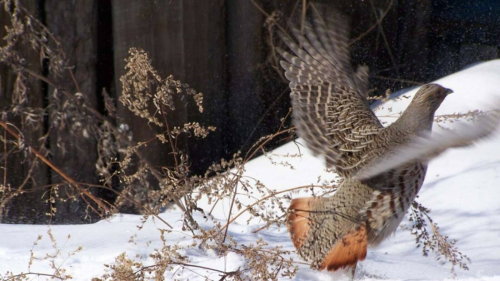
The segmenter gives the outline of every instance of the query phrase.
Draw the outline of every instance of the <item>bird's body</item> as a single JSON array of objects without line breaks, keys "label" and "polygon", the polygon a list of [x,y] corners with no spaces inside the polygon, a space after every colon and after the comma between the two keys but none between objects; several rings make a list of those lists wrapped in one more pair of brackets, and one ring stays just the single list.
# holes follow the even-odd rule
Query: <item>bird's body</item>
[{"label": "bird's body", "polygon": [[[343,180],[333,197],[323,198],[300,198],[292,200],[287,219],[287,223],[293,243],[301,257],[311,262],[312,268],[334,270],[355,264],[366,257],[367,245],[377,245],[395,231],[422,186],[427,168],[427,159],[418,154],[408,159],[398,159],[401,163],[388,169],[377,165],[402,151],[395,149],[411,144],[416,138],[428,136],[431,129],[435,112],[443,100],[452,91],[436,84],[428,84],[421,87],[408,107],[398,120],[387,127],[383,126],[370,108],[367,98],[367,70],[363,67],[354,72],[350,65],[345,24],[336,20],[334,29],[328,29],[322,20],[315,20],[315,28],[306,23],[303,34],[296,29],[292,30],[299,44],[282,34],[283,40],[294,54],[278,49],[284,59],[281,64],[290,83],[293,112],[293,122],[299,135],[314,154],[325,155],[327,167],[333,167]],[[442,147],[422,149],[422,154],[436,155],[453,144]],[[478,139],[481,134],[471,134],[466,141]],[[482,132],[483,136],[492,130]]]},{"label": "bird's body", "polygon": [[[300,256],[310,261],[312,268],[334,270],[342,267],[355,265],[357,261],[365,258],[368,245],[377,245],[396,230],[409,207],[414,200],[423,183],[427,167],[425,163],[419,161],[407,163],[399,167],[371,178],[360,180],[353,177],[362,167],[369,166],[376,160],[390,154],[393,148],[406,143],[421,133],[429,131],[432,126],[433,111],[429,119],[410,124],[406,120],[416,120],[402,118],[397,121],[387,128],[379,129],[377,134],[372,134],[363,141],[346,142],[341,148],[350,154],[343,154],[335,167],[344,180],[339,186],[337,191],[332,197],[324,198],[301,198],[292,200],[287,221],[292,238]],[[424,91],[429,88],[433,91],[449,92],[449,90],[437,85],[430,85],[422,90]]]}]

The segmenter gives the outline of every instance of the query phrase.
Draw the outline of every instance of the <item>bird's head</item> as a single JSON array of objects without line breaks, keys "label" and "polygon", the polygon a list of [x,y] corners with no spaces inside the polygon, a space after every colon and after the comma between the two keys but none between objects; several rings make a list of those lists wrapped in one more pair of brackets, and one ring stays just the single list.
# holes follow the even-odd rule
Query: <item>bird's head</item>
[{"label": "bird's head", "polygon": [[437,84],[426,84],[419,89],[414,98],[412,102],[422,108],[423,107],[427,109],[431,110],[431,112],[435,112],[448,94],[453,93],[454,92],[450,89],[445,88]]}]

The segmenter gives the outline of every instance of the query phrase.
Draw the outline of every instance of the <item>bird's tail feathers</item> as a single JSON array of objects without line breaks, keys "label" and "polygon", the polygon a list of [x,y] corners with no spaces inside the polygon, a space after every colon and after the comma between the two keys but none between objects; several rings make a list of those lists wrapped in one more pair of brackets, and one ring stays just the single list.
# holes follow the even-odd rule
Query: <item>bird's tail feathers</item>
[{"label": "bird's tail feathers", "polygon": [[[334,271],[340,268],[356,265],[357,262],[362,260],[366,257],[368,240],[367,232],[365,223],[355,227],[336,242],[330,251],[326,255],[324,259],[319,264],[319,270],[327,269],[329,271]],[[328,198],[317,198],[312,197],[308,198],[303,198],[293,199],[290,205],[286,221],[288,229],[290,232],[292,241],[294,245],[299,251],[311,233],[317,232],[317,228],[321,228],[325,226],[315,222],[313,215],[317,213],[317,206],[323,203],[324,200],[328,200]]]},{"label": "bird's tail feathers", "polygon": [[367,250],[368,238],[365,224],[363,224],[352,230],[335,244],[321,264],[319,269],[322,270],[326,268],[329,271],[334,271],[340,268],[351,266],[355,266],[358,261],[364,260],[367,254]]},{"label": "bird's tail feathers", "polygon": [[310,219],[310,214],[318,200],[322,200],[322,198],[317,198],[312,197],[308,198],[298,198],[291,201],[287,217],[287,226],[291,236],[294,246],[298,249],[302,246],[303,242],[307,239],[307,236],[312,225],[312,221]]}]

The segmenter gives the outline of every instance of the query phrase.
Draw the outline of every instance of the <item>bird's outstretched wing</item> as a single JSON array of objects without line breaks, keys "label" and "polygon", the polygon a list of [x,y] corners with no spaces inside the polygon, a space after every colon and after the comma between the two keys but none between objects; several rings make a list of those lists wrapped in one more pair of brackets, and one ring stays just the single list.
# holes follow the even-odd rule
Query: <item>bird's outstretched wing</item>
[{"label": "bird's outstretched wing", "polygon": [[[474,123],[462,123],[453,130],[440,132],[428,133],[422,136],[416,136],[409,143],[396,148],[388,155],[379,159],[372,161],[373,165],[366,166],[360,169],[355,178],[362,180],[371,178],[398,167],[400,167],[407,163],[418,161],[426,163],[449,148],[453,148],[462,147],[470,145],[476,141],[491,135],[497,127],[500,121],[500,112],[494,110],[489,114],[483,115],[477,118]],[[500,108],[500,103],[497,108]]]},{"label": "bird's outstretched wing", "polygon": [[285,71],[285,76],[290,82],[292,104],[294,109],[293,122],[297,129],[297,134],[304,139],[308,147],[316,154],[325,155],[328,167],[335,167],[338,173],[344,177],[355,172],[360,167],[353,167],[353,163],[363,163],[359,161],[366,152],[367,147],[383,127],[370,108],[366,98],[367,78],[367,68],[361,68],[355,73],[350,64],[346,23],[342,19],[332,20],[327,28],[326,23],[321,19],[316,19],[313,27],[310,23],[305,24],[303,33],[296,29],[291,29],[297,42],[282,34],[283,41],[295,55],[280,49],[278,50],[284,59],[281,64]]}]

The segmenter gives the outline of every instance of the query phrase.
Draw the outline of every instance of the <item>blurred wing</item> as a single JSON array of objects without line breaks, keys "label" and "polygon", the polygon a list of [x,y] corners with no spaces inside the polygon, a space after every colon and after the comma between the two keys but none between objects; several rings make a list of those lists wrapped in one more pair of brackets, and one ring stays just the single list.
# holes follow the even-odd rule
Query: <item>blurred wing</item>
[{"label": "blurred wing", "polygon": [[355,177],[361,180],[370,178],[401,166],[407,163],[416,161],[427,162],[440,154],[449,148],[454,148],[467,146],[480,139],[488,136],[497,128],[500,118],[500,112],[495,112],[491,114],[481,116],[473,123],[464,123],[459,125],[455,130],[429,134],[422,137],[415,137],[409,144],[398,147],[389,156],[373,161],[374,165],[365,167],[358,172]]},{"label": "blurred wing", "polygon": [[293,122],[297,129],[297,134],[304,139],[308,147],[316,154],[326,155],[327,167],[334,166],[341,175],[346,175],[341,171],[348,170],[353,173],[352,159],[361,159],[368,145],[383,127],[370,108],[366,99],[367,77],[367,68],[360,68],[356,74],[350,65],[347,38],[347,29],[345,23],[341,20],[332,23],[333,29],[327,29],[325,23],[321,20],[316,20],[314,28],[306,22],[303,35],[298,29],[292,29],[298,44],[282,34],[283,41],[296,56],[280,49],[278,50],[284,59],[281,64],[285,71],[285,76],[290,82],[292,104],[294,108]]},{"label": "blurred wing", "polygon": [[358,92],[363,95],[363,96],[366,100],[368,98],[369,88],[369,70],[368,66],[362,65],[363,66],[358,66],[355,75],[355,82],[357,86]]}]

